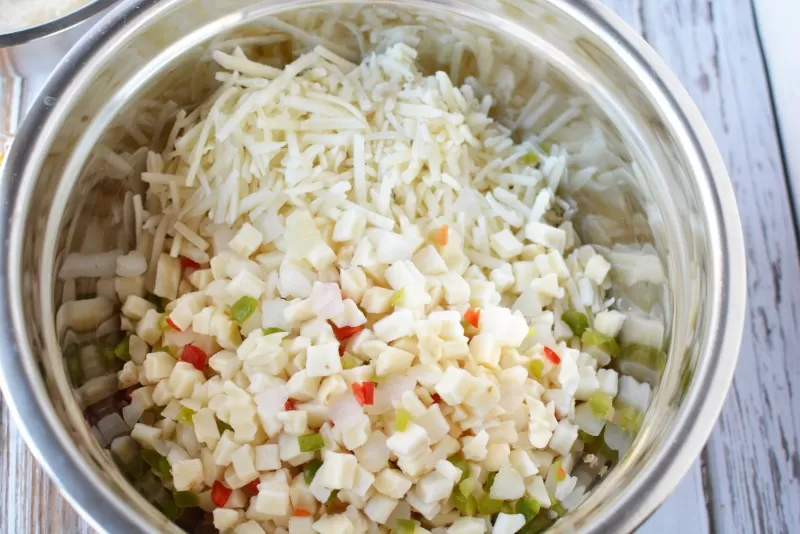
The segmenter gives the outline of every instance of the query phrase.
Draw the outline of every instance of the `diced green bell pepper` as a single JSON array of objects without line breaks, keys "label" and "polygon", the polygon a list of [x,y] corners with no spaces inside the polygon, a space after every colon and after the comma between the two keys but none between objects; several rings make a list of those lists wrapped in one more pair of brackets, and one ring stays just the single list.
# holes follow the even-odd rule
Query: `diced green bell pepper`
[{"label": "diced green bell pepper", "polygon": [[184,508],[195,507],[199,505],[199,501],[198,496],[194,493],[190,491],[179,491],[174,493],[173,497],[176,505],[180,508]]},{"label": "diced green bell pepper", "polygon": [[613,400],[610,395],[602,391],[598,390],[591,395],[588,400],[589,406],[592,413],[596,418],[606,420],[611,420],[614,414]]},{"label": "diced green bell pepper", "polygon": [[263,333],[265,336],[270,335],[277,333],[287,332],[286,331],[286,330],[280,328],[274,327],[270,327],[262,329]]},{"label": "diced green bell pepper", "polygon": [[534,518],[540,512],[540,503],[535,499],[528,496],[524,496],[518,500],[515,507],[515,513],[524,515],[526,522]]},{"label": "diced green bell pepper", "polygon": [[322,465],[322,460],[315,458],[306,463],[303,468],[303,472],[304,480],[308,486],[311,484],[316,474]]},{"label": "diced green bell pepper", "polygon": [[666,354],[662,351],[656,348],[638,344],[629,344],[622,347],[620,357],[623,360],[639,364],[650,369],[661,372],[666,367]]},{"label": "diced green bell pepper", "polygon": [[585,330],[581,336],[582,343],[595,346],[613,357],[618,357],[620,354],[620,349],[615,339],[607,335],[601,333],[595,330]]},{"label": "diced green bell pepper", "polygon": [[243,296],[235,302],[231,308],[231,317],[237,324],[241,325],[254,313],[258,306],[259,302],[255,298],[247,296]]},{"label": "diced green bell pepper", "polygon": [[74,344],[70,344],[65,348],[64,353],[68,373],[73,386],[77,387],[81,385],[83,381],[83,373],[78,346]]},{"label": "diced green bell pepper", "polygon": [[302,452],[311,452],[322,449],[325,444],[322,435],[318,433],[311,433],[298,436],[299,447]]},{"label": "diced green bell pepper", "polygon": [[570,328],[574,335],[578,336],[582,336],[585,331],[589,328],[589,321],[586,314],[573,310],[568,310],[562,314],[561,318]]},{"label": "diced green bell pepper", "polygon": [[468,463],[463,457],[456,455],[448,457],[448,461],[458,468],[462,473],[460,481],[462,481],[468,478],[470,473],[470,468]]}]

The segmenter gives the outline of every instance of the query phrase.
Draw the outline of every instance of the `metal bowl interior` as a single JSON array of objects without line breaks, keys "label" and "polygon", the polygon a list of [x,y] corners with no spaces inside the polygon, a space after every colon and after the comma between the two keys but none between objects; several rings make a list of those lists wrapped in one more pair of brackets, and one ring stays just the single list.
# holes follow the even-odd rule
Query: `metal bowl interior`
[{"label": "metal bowl interior", "polygon": [[[529,1],[435,0],[333,1],[315,0],[228,0],[213,3],[200,0],[128,1],[109,14],[65,58],[25,121],[7,161],[0,229],[7,244],[0,253],[5,274],[0,310],[5,346],[14,348],[0,355],[3,391],[31,449],[75,505],[99,530],[179,532],[127,482],[90,432],[66,375],[53,317],[62,299],[63,284],[56,279],[59,263],[67,252],[100,250],[129,245],[129,234],[117,209],[127,191],[141,191],[143,184],[133,177],[141,162],[133,153],[137,145],[126,124],[153,111],[153,101],[169,99],[187,107],[205,97],[215,84],[209,65],[209,48],[227,36],[266,31],[288,31],[296,42],[310,44],[325,19],[354,17],[362,9],[392,12],[398,22],[418,25],[424,68],[449,68],[450,58],[423,45],[448,31],[455,41],[471,34],[489,37],[495,65],[508,65],[517,77],[514,87],[499,86],[488,74],[482,81],[498,99],[497,118],[504,121],[503,102],[513,98],[530,98],[534,82],[542,79],[587,103],[585,109],[608,134],[610,150],[626,170],[571,192],[581,205],[579,232],[585,241],[602,245],[651,245],[658,254],[668,277],[666,286],[639,285],[623,291],[665,319],[668,356],[643,427],[624,459],[596,486],[585,501],[553,527],[553,532],[630,532],[643,521],[675,487],[705,443],[733,375],[744,317],[745,281],[743,239],[731,185],[713,140],[691,101],[648,46],[596,2],[572,0]],[[127,151],[127,164],[119,168],[107,154]],[[287,17],[311,31],[307,33],[286,28]],[[96,283],[87,280],[78,293],[96,293]],[[355,40],[335,44],[358,51]],[[86,232],[99,227],[103,230],[86,239]]]}]

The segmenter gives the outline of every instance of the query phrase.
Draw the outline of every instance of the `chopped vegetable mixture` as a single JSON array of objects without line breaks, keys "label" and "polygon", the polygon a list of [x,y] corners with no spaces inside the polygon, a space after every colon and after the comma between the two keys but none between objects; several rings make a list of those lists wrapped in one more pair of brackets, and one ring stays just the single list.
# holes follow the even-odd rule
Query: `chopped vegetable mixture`
[{"label": "chopped vegetable mixture", "polygon": [[[568,152],[557,144],[516,143],[508,130],[487,116],[492,102],[468,85],[456,88],[444,72],[425,77],[415,65],[416,50],[400,43],[355,65],[322,47],[312,49],[282,71],[248,59],[242,52],[214,52],[224,85],[196,112],[179,114],[165,151],[147,155],[146,196],[132,195],[137,248],[94,258],[94,265],[112,261],[115,275],[110,295],[66,303],[59,314],[60,333],[116,321],[101,345],[65,344],[66,369],[90,414],[113,388],[124,394],[122,413],[103,413],[94,427],[132,481],[171,519],[198,508],[210,514],[219,532],[257,533],[434,532],[453,534],[539,532],[572,507],[639,430],[650,395],[650,384],[619,373],[615,360],[659,370],[664,364],[660,345],[647,343],[647,320],[637,317],[638,343],[621,344],[620,333],[631,319],[609,299],[612,266],[605,254],[580,242],[570,220],[575,211],[555,194]],[[64,265],[76,273],[80,258],[70,257]]]}]

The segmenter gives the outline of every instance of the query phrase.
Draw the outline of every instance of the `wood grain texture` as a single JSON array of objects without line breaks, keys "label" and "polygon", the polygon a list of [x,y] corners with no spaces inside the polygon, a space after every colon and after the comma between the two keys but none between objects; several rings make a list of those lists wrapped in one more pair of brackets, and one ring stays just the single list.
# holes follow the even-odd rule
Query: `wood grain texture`
[{"label": "wood grain texture", "polygon": [[796,219],[800,201],[800,124],[800,57],[798,51],[797,38],[797,22],[800,18],[800,3],[796,0],[753,0],[754,7],[759,35],[768,70],[774,105],[782,141],[785,169],[788,175],[793,196]]},{"label": "wood grain texture", "polygon": [[765,69],[760,50],[750,3],[746,0],[729,0],[725,2],[673,0],[642,3],[643,27],[650,42],[682,80],[705,117],[723,153],[736,190],[747,245],[749,314],[733,389],[706,450],[713,530],[721,533],[800,532],[800,459],[798,455],[800,399],[793,391],[800,383],[800,365],[795,352],[800,343],[797,315],[800,304],[800,282],[797,243]]},{"label": "wood grain texture", "polygon": [[60,494],[55,486],[39,466],[16,431],[0,396],[0,481],[0,511],[0,532],[11,534],[90,534],[91,530]]},{"label": "wood grain texture", "polygon": [[709,528],[709,519],[706,506],[701,467],[699,462],[695,462],[691,470],[684,478],[669,499],[637,530],[637,534],[665,534],[669,533],[692,534],[707,534],[711,532]]}]

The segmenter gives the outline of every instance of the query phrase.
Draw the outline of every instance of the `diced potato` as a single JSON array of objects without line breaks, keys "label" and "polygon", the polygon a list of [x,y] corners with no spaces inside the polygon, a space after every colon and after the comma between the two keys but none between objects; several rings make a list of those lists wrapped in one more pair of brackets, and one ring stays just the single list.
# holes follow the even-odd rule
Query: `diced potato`
[{"label": "diced potato", "polygon": [[415,457],[429,446],[430,441],[427,433],[424,428],[413,423],[409,423],[404,431],[395,432],[386,442],[387,447],[398,456],[405,457]]},{"label": "diced potato", "polygon": [[339,345],[337,341],[309,347],[307,350],[306,370],[309,377],[321,377],[328,376],[342,371],[342,367],[339,352]]},{"label": "diced potato", "polygon": [[118,277],[114,278],[113,285],[118,297],[119,301],[125,302],[130,295],[135,295],[143,298],[147,294],[145,279],[141,276],[136,276],[134,277]]},{"label": "diced potato", "polygon": [[145,424],[138,423],[132,428],[131,436],[138,444],[147,449],[153,449],[156,440],[160,439],[162,434],[162,430]]},{"label": "diced potato", "polygon": [[387,496],[378,494],[370,498],[364,510],[364,512],[369,519],[379,524],[384,524],[388,521],[389,517],[397,505],[398,501]]},{"label": "diced potato", "polygon": [[116,259],[116,275],[120,277],[133,277],[143,275],[147,269],[147,261],[142,253],[134,250],[127,254],[118,256]]},{"label": "diced potato", "polygon": [[197,459],[188,459],[175,463],[172,468],[173,483],[177,491],[188,491],[198,488],[203,481],[203,468],[201,460]]},{"label": "diced potato", "polygon": [[230,248],[246,259],[258,249],[262,242],[262,235],[259,230],[249,223],[244,223],[229,244]]},{"label": "diced potato", "polygon": [[291,510],[289,495],[289,489],[284,485],[262,483],[259,488],[259,492],[254,502],[251,506],[260,518],[268,519],[278,517],[289,517]]},{"label": "diced potato", "polygon": [[161,314],[154,309],[149,309],[136,326],[136,332],[137,336],[150,346],[154,346],[160,340],[163,333],[160,326]]},{"label": "diced potato", "polygon": [[514,500],[522,497],[525,492],[525,487],[523,478],[514,468],[503,468],[498,471],[490,490],[490,497],[494,499],[503,500]]},{"label": "diced potato", "polygon": [[231,459],[232,465],[238,478],[245,484],[246,484],[258,478],[259,474],[255,467],[255,453],[253,447],[248,444],[243,445],[232,454]]},{"label": "diced potato", "polygon": [[351,489],[355,482],[356,469],[358,464],[356,457],[350,454],[344,454],[332,452],[327,452],[324,457],[324,461],[325,469],[322,481],[327,488],[334,489]]},{"label": "diced potato", "polygon": [[491,248],[503,259],[507,260],[519,255],[523,249],[523,245],[507,227],[501,231],[494,233],[490,238]]},{"label": "diced potato", "polygon": [[374,332],[378,338],[387,343],[413,334],[415,320],[413,312],[407,309],[400,309],[376,322],[373,327]]},{"label": "diced potato", "polygon": [[159,256],[156,268],[156,277],[153,292],[158,296],[172,300],[176,299],[178,295],[178,288],[180,284],[182,268],[179,258],[174,258],[169,255],[164,253]]},{"label": "diced potato", "polygon": [[213,519],[214,527],[218,529],[221,532],[226,532],[232,530],[244,522],[245,519],[243,510],[236,510],[216,507],[213,511]]},{"label": "diced potato", "polygon": [[169,353],[160,351],[147,354],[144,363],[144,371],[148,381],[155,383],[170,376],[177,362]]},{"label": "diced potato", "polygon": [[201,408],[192,416],[192,421],[197,440],[210,446],[216,445],[220,438],[220,434],[216,419],[213,411],[208,408]]},{"label": "diced potato", "polygon": [[276,444],[266,444],[262,445],[259,445],[254,448],[255,456],[255,466],[258,471],[272,471],[280,469],[281,465],[279,454],[279,446]]},{"label": "diced potato", "polygon": [[374,286],[369,288],[365,291],[360,303],[362,308],[368,313],[375,314],[386,313],[391,310],[390,300],[395,291],[380,287]]},{"label": "diced potato", "polygon": [[415,489],[416,494],[426,503],[435,503],[449,497],[452,492],[454,485],[454,481],[444,476],[437,471],[432,471],[417,481]]}]

